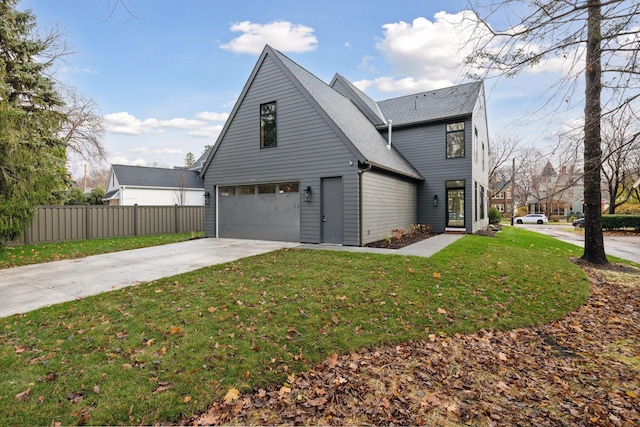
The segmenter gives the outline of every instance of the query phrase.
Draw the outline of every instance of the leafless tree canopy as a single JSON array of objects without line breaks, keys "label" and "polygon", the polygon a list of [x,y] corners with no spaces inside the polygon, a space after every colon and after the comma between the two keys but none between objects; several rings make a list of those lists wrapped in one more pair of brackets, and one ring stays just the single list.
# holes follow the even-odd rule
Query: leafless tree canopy
[{"label": "leafless tree canopy", "polygon": [[68,151],[73,154],[77,154],[83,159],[91,164],[96,165],[105,160],[105,151],[101,140],[105,131],[102,117],[99,113],[99,108],[96,102],[79,94],[74,88],[68,88],[63,91],[65,103],[63,110],[66,116],[66,120],[62,123],[62,134],[66,142]]},{"label": "leafless tree canopy", "polygon": [[617,208],[630,200],[634,193],[633,188],[634,181],[640,177],[640,124],[637,118],[629,108],[618,110],[616,115],[607,116],[603,121],[603,162],[602,171],[609,202],[608,213],[614,214]]},{"label": "leafless tree canopy", "polygon": [[[541,98],[545,99],[544,107],[558,102],[563,103],[574,102],[579,105],[584,99],[578,86],[579,79],[591,65],[587,65],[586,56],[589,2],[582,0],[545,1],[541,0],[496,0],[488,2],[473,1],[472,8],[475,13],[478,25],[473,39],[474,53],[466,59],[467,64],[483,76],[492,75],[512,76],[532,67],[561,62],[565,75],[547,90]],[[605,115],[640,97],[640,64],[638,55],[640,43],[640,2],[628,0],[606,0],[598,3],[602,6],[600,25],[603,83],[606,92]],[[508,17],[508,24],[503,28],[496,28],[490,23],[495,19],[503,19]]]}]

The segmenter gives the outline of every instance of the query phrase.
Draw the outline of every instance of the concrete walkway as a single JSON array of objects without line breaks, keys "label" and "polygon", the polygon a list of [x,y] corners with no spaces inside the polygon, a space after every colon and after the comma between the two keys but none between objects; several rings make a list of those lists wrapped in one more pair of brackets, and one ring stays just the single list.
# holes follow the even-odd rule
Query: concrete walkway
[{"label": "concrete walkway", "polygon": [[400,249],[390,249],[363,247],[357,247],[323,244],[303,244],[298,247],[302,248],[309,249],[332,250],[354,252],[388,254],[392,254],[410,256],[417,256],[428,257],[432,255],[451,244],[463,236],[463,234],[440,234],[433,237],[405,247]]},{"label": "concrete walkway", "polygon": [[267,241],[209,238],[74,259],[58,261],[0,270],[0,317],[26,312],[39,308],[133,285],[195,270],[206,266],[224,263],[251,256],[284,248],[305,248],[422,256],[428,257],[452,243],[463,235],[442,234],[398,250],[328,245],[320,245]]}]

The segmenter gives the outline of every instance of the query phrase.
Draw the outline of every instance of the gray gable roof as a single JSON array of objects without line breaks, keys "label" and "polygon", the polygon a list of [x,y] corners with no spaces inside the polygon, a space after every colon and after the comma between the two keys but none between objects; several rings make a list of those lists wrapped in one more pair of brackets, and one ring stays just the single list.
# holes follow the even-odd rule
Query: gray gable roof
[{"label": "gray gable roof", "polygon": [[330,86],[352,101],[374,125],[385,125],[386,121],[380,110],[379,105],[368,96],[340,74],[336,74],[330,84]]},{"label": "gray gable roof", "polygon": [[413,94],[377,102],[385,118],[393,120],[393,126],[426,122],[452,117],[458,117],[472,114],[474,108],[482,87],[482,82],[474,82],[456,86]]},{"label": "gray gable roof", "polygon": [[299,83],[301,90],[309,95],[308,99],[316,103],[320,108],[336,126],[336,131],[343,134],[346,139],[351,145],[360,161],[378,167],[422,180],[422,177],[413,167],[394,147],[387,149],[387,141],[353,103],[328,85],[281,53],[267,46],[264,51],[271,55],[291,73],[292,77]]},{"label": "gray gable roof", "polygon": [[198,172],[184,169],[172,169],[114,164],[112,168],[118,182],[122,186],[151,187],[180,188],[204,188],[204,182],[198,177]]}]

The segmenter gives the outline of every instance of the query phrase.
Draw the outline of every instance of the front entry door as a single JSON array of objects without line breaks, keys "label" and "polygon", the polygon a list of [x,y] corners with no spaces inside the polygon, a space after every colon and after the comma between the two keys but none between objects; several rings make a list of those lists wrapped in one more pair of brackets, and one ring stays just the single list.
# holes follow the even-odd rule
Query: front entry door
[{"label": "front entry door", "polygon": [[464,212],[465,212],[464,206],[465,196],[464,181],[447,181],[446,186],[447,184],[447,227],[464,228],[465,224]]},{"label": "front entry door", "polygon": [[322,178],[321,183],[321,238],[323,243],[343,244],[343,189],[341,177],[333,177],[331,178]]}]

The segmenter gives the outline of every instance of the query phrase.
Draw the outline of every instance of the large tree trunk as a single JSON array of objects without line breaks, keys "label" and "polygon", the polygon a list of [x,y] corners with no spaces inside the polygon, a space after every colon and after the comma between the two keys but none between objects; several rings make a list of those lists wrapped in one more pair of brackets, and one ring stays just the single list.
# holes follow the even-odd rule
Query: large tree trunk
[{"label": "large tree trunk", "polygon": [[601,159],[602,155],[601,142],[601,91],[602,87],[601,78],[601,5],[600,0],[587,0],[588,10],[588,32],[585,81],[586,80],[585,98],[584,153],[585,175],[584,179],[585,223],[585,244],[582,258],[589,262],[597,264],[604,264],[608,263],[605,253],[602,229],[601,194]]}]

